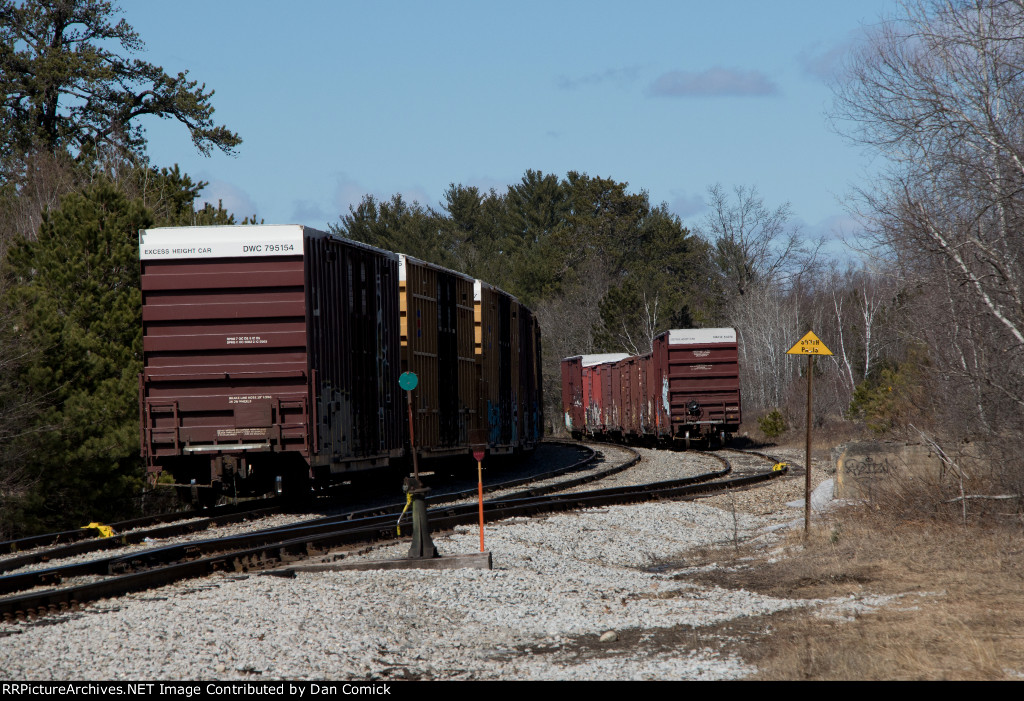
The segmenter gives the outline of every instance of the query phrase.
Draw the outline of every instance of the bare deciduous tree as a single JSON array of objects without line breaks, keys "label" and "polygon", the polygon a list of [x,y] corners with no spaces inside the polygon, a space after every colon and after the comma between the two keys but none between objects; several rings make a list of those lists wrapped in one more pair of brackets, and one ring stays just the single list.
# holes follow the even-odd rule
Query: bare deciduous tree
[{"label": "bare deciduous tree", "polygon": [[536,316],[543,331],[543,394],[545,402],[545,413],[549,420],[549,430],[562,430],[561,422],[553,419],[561,416],[561,370],[560,363],[562,358],[594,352],[594,328],[598,326],[600,314],[597,302],[606,294],[612,283],[612,277],[595,257],[584,260],[578,282],[565,287],[559,295],[542,301],[536,306]]},{"label": "bare deciduous tree", "polygon": [[799,228],[789,223],[792,215],[788,202],[772,210],[766,205],[755,187],[735,186],[730,194],[719,184],[708,187],[710,212],[697,230],[711,245],[711,259],[717,268],[725,301],[723,312],[725,323],[736,328],[739,336],[742,391],[746,407],[755,411],[782,406],[786,394],[798,371],[785,357],[784,352],[807,329],[800,329],[799,281],[814,268],[819,244],[811,244],[801,236]]},{"label": "bare deciduous tree", "polygon": [[801,336],[799,309],[792,296],[773,286],[756,286],[733,305],[730,314],[731,324],[737,329],[740,353],[741,387],[744,403],[748,410],[758,411],[782,406],[789,386],[798,375],[798,364],[790,363],[784,351]]},{"label": "bare deciduous tree", "polygon": [[[836,87],[835,122],[840,131],[879,153],[888,165],[873,189],[861,191],[865,215],[878,244],[892,255],[908,281],[919,289],[929,310],[947,309],[944,320],[937,320],[944,339],[934,350],[946,373],[962,373],[1018,407],[1024,404],[1024,238],[1020,233],[1024,225],[1024,0],[972,0],[967,2],[911,1],[900,3],[898,16],[877,26],[849,62],[845,75]],[[971,348],[962,343],[968,336],[982,345]],[[934,338],[936,329],[921,328],[917,332]]]},{"label": "bare deciduous tree", "polygon": [[756,187],[734,186],[732,198],[719,183],[708,188],[710,212],[697,230],[714,246],[713,258],[726,282],[727,293],[743,296],[755,285],[770,284],[784,287],[812,261],[817,248],[812,250],[801,236],[799,228],[790,224],[792,214],[789,203],[785,203],[773,210],[766,206]]},{"label": "bare deciduous tree", "polygon": [[824,279],[818,294],[827,299],[826,306],[830,307],[832,314],[826,316],[822,330],[828,329],[834,345],[832,359],[844,379],[844,383],[851,393],[859,383],[869,377],[876,364],[894,343],[892,328],[885,328],[886,312],[892,310],[897,291],[893,275],[888,271],[875,270],[867,267],[856,268],[851,266],[841,273],[835,266]]}]

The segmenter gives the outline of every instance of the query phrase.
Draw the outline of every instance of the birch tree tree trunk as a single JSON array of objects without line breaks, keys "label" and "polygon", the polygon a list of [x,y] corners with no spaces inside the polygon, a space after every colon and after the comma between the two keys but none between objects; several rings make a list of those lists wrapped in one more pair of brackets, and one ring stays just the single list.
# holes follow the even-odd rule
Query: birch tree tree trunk
[{"label": "birch tree tree trunk", "polygon": [[[926,334],[934,338],[943,329],[948,347],[967,349],[959,343],[969,324],[976,330],[970,334],[980,346],[962,355],[934,347],[932,354],[945,363],[939,371],[969,375],[991,402],[1024,405],[1024,229],[1024,0],[972,0],[967,2],[911,1],[900,3],[897,17],[877,25],[862,48],[850,60],[836,88],[834,119],[838,129],[883,157],[886,167],[872,188],[859,192],[876,243],[894,259],[928,305],[923,311],[950,310],[945,322],[927,314],[939,327]],[[952,289],[955,305],[942,304]],[[987,416],[991,407],[977,412]]]}]

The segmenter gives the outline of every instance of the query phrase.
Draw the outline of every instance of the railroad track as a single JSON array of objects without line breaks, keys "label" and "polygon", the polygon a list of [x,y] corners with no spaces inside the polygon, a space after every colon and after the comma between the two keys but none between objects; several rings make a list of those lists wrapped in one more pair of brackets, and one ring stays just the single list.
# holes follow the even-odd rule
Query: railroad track
[{"label": "railroad track", "polygon": [[[272,541],[277,534],[299,530],[310,535],[337,529],[347,522],[370,524],[376,519],[393,524],[396,529],[401,525],[394,517],[404,511],[405,501],[398,501],[366,509],[350,510],[336,515],[313,519],[300,523],[263,529],[255,533],[171,546],[162,546],[138,555],[149,558],[150,553],[160,553],[156,557],[168,558],[167,553],[180,553],[183,558],[199,552],[213,552],[225,550],[225,544],[248,544]],[[0,595],[40,586],[49,586],[70,578],[110,574],[111,570],[123,569],[122,556],[114,555],[82,563],[54,567],[0,577]],[[492,492],[510,489],[536,481],[560,476],[581,468],[594,460],[600,454],[588,447],[576,444],[568,444],[581,450],[577,460],[554,470],[539,474],[490,484],[485,491]],[[618,464],[551,485],[531,487],[511,496],[515,498],[535,496],[610,476],[631,466],[640,458],[634,451],[629,451],[633,457]],[[475,487],[436,495],[430,500],[436,510],[443,504],[476,497]],[[42,553],[52,559],[57,559],[57,555],[69,550],[76,554],[86,545],[94,544],[99,551],[107,542],[112,548],[120,545],[114,538],[66,546]],[[142,542],[141,532],[132,535],[137,542]],[[4,565],[24,558],[12,558],[0,563]],[[411,520],[408,516],[403,522],[407,526]]]},{"label": "railroad track", "polygon": [[[0,552],[14,553],[39,548],[71,544],[96,539],[96,533],[87,526],[72,530],[31,536],[0,542]],[[116,535],[127,531],[170,524],[179,521],[201,517],[204,512],[189,511],[168,513],[104,524],[114,530]],[[244,521],[244,515],[254,511],[270,513],[282,509],[275,497],[249,501],[242,504],[222,506],[204,513],[213,514],[210,519],[228,519],[235,516]]]},{"label": "railroad track", "polygon": [[[326,553],[335,548],[395,539],[398,528],[394,512],[362,515],[348,514],[243,535],[163,547],[139,553],[103,558],[84,563],[0,577],[0,594],[14,594],[0,599],[0,615],[6,620],[63,611],[93,600],[160,586],[175,581],[226,571],[244,572],[282,565]],[[689,499],[725,490],[746,487],[784,474],[786,470],[768,470],[738,477],[725,478],[731,468],[727,459],[711,453],[723,468],[693,477],[637,486],[611,488],[551,496],[536,494],[537,488],[485,502],[484,520],[493,521],[511,517],[662,499]],[[434,532],[478,522],[477,504],[435,506],[429,512]],[[41,591],[25,591],[83,577],[97,580]],[[607,471],[619,471],[636,462],[636,457]],[[567,489],[566,482],[552,488]]]},{"label": "railroad track", "polygon": [[717,452],[724,452],[728,454],[744,456],[745,458],[754,457],[769,463],[786,465],[788,470],[796,474],[802,474],[804,470],[804,465],[788,460],[780,460],[775,457],[759,451],[743,449],[743,450],[732,448],[724,447],[717,449]]},{"label": "railroad track", "polygon": [[[118,549],[130,545],[180,536],[286,512],[286,507],[275,498],[252,501],[237,505],[227,505],[205,512],[177,512],[107,524],[114,530],[114,536],[98,537],[95,531],[86,528],[29,537],[0,543],[0,552],[35,549],[18,556],[0,559],[0,572],[11,572],[26,566],[63,559],[88,553]],[[557,469],[534,475],[485,484],[484,491],[488,493],[557,477],[578,469],[594,460],[597,455],[593,448],[576,442],[548,441],[547,443],[576,448],[582,452],[581,458]],[[391,513],[404,507],[404,501],[393,501],[374,508],[345,510],[337,518],[360,518],[377,513]],[[438,493],[431,500],[434,504],[476,497],[477,489],[475,483],[471,487]],[[576,484],[598,479],[628,468],[633,462],[627,462],[580,478]]]}]

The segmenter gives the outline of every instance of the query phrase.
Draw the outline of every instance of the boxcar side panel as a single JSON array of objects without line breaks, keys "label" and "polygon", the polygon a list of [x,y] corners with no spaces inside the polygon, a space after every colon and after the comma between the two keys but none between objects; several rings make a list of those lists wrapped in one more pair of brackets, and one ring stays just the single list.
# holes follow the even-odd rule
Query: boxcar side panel
[{"label": "boxcar side panel", "polygon": [[397,257],[392,254],[332,238],[325,237],[307,240],[307,290],[311,377],[316,409],[316,450],[309,462],[321,475],[386,464],[391,456],[400,455],[404,445],[403,402],[397,384],[400,365],[397,316]]},{"label": "boxcar side panel", "polygon": [[481,390],[479,402],[482,428],[487,431],[489,448],[492,452],[501,453],[511,452],[515,447],[515,408],[512,401],[513,386],[519,375],[513,375],[513,369],[519,369],[515,361],[513,325],[513,306],[519,306],[514,298],[500,290],[478,280],[475,284],[475,318],[479,329],[478,362],[481,374]]},{"label": "boxcar side panel", "polygon": [[425,455],[464,453],[468,451],[469,434],[477,408],[477,386],[474,362],[474,332],[471,299],[473,282],[471,278],[407,256],[400,256],[400,315],[403,370],[414,372],[418,378],[417,388],[413,391],[415,440],[418,450]]},{"label": "boxcar side panel", "polygon": [[542,410],[540,404],[541,380],[540,371],[540,330],[536,318],[527,307],[520,305],[520,389],[523,421],[522,425],[520,445],[525,448],[533,448],[540,440],[542,433]]},{"label": "boxcar side panel", "polygon": [[581,355],[561,360],[562,395],[563,417],[565,429],[571,433],[579,433],[585,429],[585,419],[583,403],[584,391],[584,380]]}]

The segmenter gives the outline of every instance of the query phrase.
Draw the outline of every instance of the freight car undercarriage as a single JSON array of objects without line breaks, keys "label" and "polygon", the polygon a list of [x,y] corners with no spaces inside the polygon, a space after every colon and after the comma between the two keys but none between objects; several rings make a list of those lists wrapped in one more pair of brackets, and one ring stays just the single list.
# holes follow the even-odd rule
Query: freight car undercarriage
[{"label": "freight car undercarriage", "polygon": [[[352,460],[331,465],[316,465],[311,468],[303,454],[292,451],[276,453],[267,451],[267,444],[238,445],[236,453],[222,453],[214,456],[204,455],[169,456],[160,461],[164,470],[176,479],[170,486],[177,488],[184,500],[203,505],[214,502],[221,496],[255,496],[274,492],[300,497],[315,487],[325,487],[352,479],[361,474],[390,467],[397,468],[406,463],[401,451],[395,451],[396,455]],[[222,450],[224,446],[195,446],[197,448]]]},{"label": "freight car undercarriage", "polygon": [[735,424],[728,424],[723,421],[707,421],[676,425],[673,432],[664,434],[645,433],[635,434],[618,431],[587,430],[583,432],[572,431],[572,436],[577,439],[588,438],[598,441],[609,441],[655,447],[671,447],[687,449],[701,447],[707,448],[727,446],[738,428]]},{"label": "freight car undercarriage", "polygon": [[[395,451],[390,455],[310,467],[305,457],[296,452],[273,453],[258,451],[266,445],[239,445],[237,453],[225,453],[214,456],[169,456],[162,461],[163,469],[177,480],[163,485],[176,488],[182,500],[198,506],[213,505],[220,497],[257,496],[272,493],[283,494],[292,499],[301,499],[317,490],[346,482],[358,481],[364,478],[379,479],[388,475],[396,477],[412,473],[412,463],[404,451]],[[420,471],[438,471],[446,473],[469,472],[475,465],[474,458],[463,449],[454,449],[440,454],[432,453],[420,456]],[[533,450],[535,445],[487,451],[492,456],[510,455]],[[195,446],[199,448],[223,448],[223,446]],[[153,479],[157,479],[157,473],[150,473]]]}]

